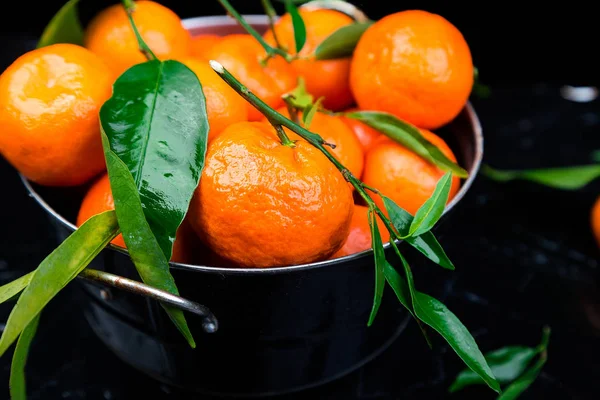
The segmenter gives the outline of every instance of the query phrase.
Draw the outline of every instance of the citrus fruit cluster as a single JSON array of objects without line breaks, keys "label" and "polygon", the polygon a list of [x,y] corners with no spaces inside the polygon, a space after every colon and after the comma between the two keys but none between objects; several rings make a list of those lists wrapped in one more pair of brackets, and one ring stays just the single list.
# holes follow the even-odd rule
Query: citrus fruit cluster
[{"label": "citrus fruit cluster", "polygon": [[[289,14],[283,15],[262,37],[267,44],[282,46],[295,58],[268,57],[263,46],[249,34],[191,36],[175,12],[153,1],[137,1],[133,17],[141,37],[160,60],[172,59],[183,63],[198,76],[204,92],[210,130],[204,171],[176,240],[172,260],[235,267],[263,268],[302,264],[350,255],[372,247],[365,205],[355,196],[352,188],[327,157],[291,131],[285,130],[292,143],[283,145],[279,135],[266,118],[225,83],[208,64],[209,59],[220,63],[269,106],[290,117],[285,98],[302,80],[313,99],[322,99],[323,110],[316,113],[307,127],[332,145],[331,152],[355,177],[384,194],[413,215],[431,195],[444,170],[363,123],[345,116],[344,111],[363,110],[386,112],[414,126],[450,160],[457,162],[452,150],[434,131],[453,120],[465,105],[473,85],[473,67],[469,47],[458,29],[443,17],[423,11],[404,11],[391,14],[371,25],[360,38],[352,56],[329,60],[317,60],[313,53],[321,42],[335,31],[354,22],[352,18],[336,10],[299,8],[306,28],[306,43],[296,55],[293,22]],[[78,226],[97,213],[114,208],[101,142],[98,110],[111,95],[113,82],[130,67],[145,61],[123,6],[117,4],[99,12],[86,28],[84,45],[56,44],[33,50],[19,57],[0,75],[0,153],[23,175],[37,184],[51,186],[90,185],[77,217]],[[461,181],[454,175],[448,201],[455,197]],[[112,244],[125,247],[122,237],[115,238]],[[390,240],[382,226],[383,240]]]}]

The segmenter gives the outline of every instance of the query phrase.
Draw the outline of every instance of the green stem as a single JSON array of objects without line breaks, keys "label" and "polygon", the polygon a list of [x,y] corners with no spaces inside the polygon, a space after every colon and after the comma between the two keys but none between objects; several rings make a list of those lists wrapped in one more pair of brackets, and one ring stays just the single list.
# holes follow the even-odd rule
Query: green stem
[{"label": "green stem", "polygon": [[270,0],[261,0],[263,8],[264,9],[269,21],[269,28],[273,35],[273,38],[276,44],[277,48],[281,49],[284,51],[286,50],[282,45],[278,39],[275,29],[275,18],[278,16]]},{"label": "green stem", "polygon": [[156,56],[145,42],[141,36],[133,19],[133,13],[135,10],[135,5],[133,0],[122,0],[122,3],[126,12],[131,25],[137,40],[139,48],[143,55],[149,60],[156,60],[157,58]]},{"label": "green stem", "polygon": [[273,126],[276,130],[279,138],[282,145],[289,147],[295,147],[295,141],[290,140],[282,126],[280,124],[274,123],[270,121]]},{"label": "green stem", "polygon": [[233,7],[228,0],[218,0],[220,4],[224,7],[227,13],[232,17],[252,36],[258,41],[267,53],[267,59],[278,55],[282,57],[287,61],[290,62],[294,59],[291,55],[279,48],[275,48],[269,45],[257,31],[245,21],[245,20]]}]

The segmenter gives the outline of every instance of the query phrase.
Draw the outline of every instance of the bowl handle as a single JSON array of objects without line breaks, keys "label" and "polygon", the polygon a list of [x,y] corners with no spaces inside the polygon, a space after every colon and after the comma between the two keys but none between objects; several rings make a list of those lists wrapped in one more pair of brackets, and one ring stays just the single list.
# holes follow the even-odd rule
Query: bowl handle
[{"label": "bowl handle", "polygon": [[95,282],[127,291],[132,293],[151,298],[170,305],[182,310],[191,312],[203,318],[202,326],[204,331],[208,333],[215,333],[218,329],[218,321],[212,312],[206,307],[200,304],[162,290],[154,288],[140,282],[106,272],[87,268],[83,270],[78,276],[79,278]]},{"label": "bowl handle", "polygon": [[360,9],[356,6],[352,4],[345,1],[339,0],[314,0],[303,4],[300,8],[311,9],[329,9],[344,13],[352,18],[357,22],[365,22],[369,21],[368,16]]}]

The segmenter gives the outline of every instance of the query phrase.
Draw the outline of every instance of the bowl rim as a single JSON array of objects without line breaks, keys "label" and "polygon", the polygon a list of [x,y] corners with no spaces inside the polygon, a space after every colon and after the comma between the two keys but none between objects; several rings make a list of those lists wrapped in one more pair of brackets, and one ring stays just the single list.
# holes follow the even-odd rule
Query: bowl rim
[{"label": "bowl rim", "polygon": [[[212,273],[230,275],[267,275],[296,272],[342,264],[364,258],[372,253],[373,249],[368,249],[361,252],[329,260],[324,260],[310,263],[279,267],[261,268],[232,268],[169,262],[171,268],[196,272]],[[446,216],[467,193],[480,170],[483,156],[483,137],[482,128],[478,117],[471,103],[467,101],[461,113],[465,112],[468,120],[472,126],[474,141],[474,156],[473,163],[470,169],[468,178],[463,181],[459,190],[455,196],[448,204],[443,212],[442,217]],[[62,225],[71,231],[77,230],[76,226],[61,215],[48,204],[33,187],[31,183],[23,174],[19,173],[21,180],[29,194],[42,208]],[[200,25],[204,27],[209,26],[238,25],[235,20],[225,15],[212,15],[183,19],[182,23],[186,29],[191,29]],[[265,15],[243,15],[249,24],[265,24],[268,20]],[[109,244],[106,248],[129,255],[125,249]],[[384,249],[390,249],[390,242],[384,244]]]}]

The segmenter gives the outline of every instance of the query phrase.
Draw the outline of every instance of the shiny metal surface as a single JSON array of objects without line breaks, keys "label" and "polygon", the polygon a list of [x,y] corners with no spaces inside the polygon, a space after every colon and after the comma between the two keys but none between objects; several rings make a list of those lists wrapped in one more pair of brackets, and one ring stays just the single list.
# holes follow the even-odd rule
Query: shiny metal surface
[{"label": "shiny metal surface", "polygon": [[103,271],[91,269],[85,269],[77,276],[80,278],[121,289],[138,295],[148,297],[173,306],[181,310],[190,312],[199,316],[204,319],[202,326],[207,333],[215,333],[218,329],[218,321],[209,309],[202,305],[159,289],[154,288],[143,283],[139,282]]}]

